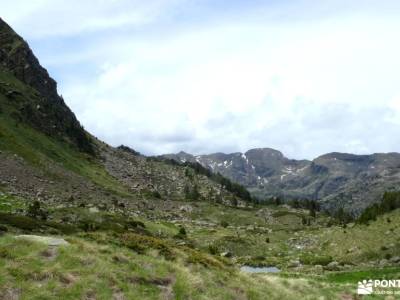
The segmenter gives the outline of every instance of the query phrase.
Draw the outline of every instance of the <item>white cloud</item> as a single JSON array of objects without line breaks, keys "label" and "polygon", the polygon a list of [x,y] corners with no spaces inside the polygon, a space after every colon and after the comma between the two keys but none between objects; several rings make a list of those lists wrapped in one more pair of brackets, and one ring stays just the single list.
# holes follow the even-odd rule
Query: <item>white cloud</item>
[{"label": "white cloud", "polygon": [[[196,1],[115,1],[85,2],[77,8],[66,1],[39,1],[23,9],[20,15],[12,11],[20,2],[5,9],[11,21],[39,47],[43,41],[61,42],[76,37],[79,44],[42,58],[65,79],[60,84],[63,95],[87,129],[112,144],[127,144],[143,152],[158,154],[183,150],[191,152],[244,151],[252,147],[274,147],[295,158],[310,158],[329,151],[370,152],[399,151],[399,117],[400,43],[397,38],[400,22],[389,6],[396,3],[388,0],[378,7],[372,2],[327,1],[318,6],[308,1],[294,1],[296,5],[274,4],[214,11],[211,3],[208,11]],[[36,24],[34,16],[40,16],[40,22]]]},{"label": "white cloud", "polygon": [[177,5],[182,1],[176,0],[170,0],[166,1],[160,0],[145,1],[135,0],[94,0],[86,1],[72,0],[68,1],[62,0],[35,0],[31,1],[21,0],[14,0],[2,6],[2,15],[7,21],[17,24],[17,29],[28,32],[28,36],[32,38],[42,38],[56,36],[68,36],[79,35],[104,30],[116,29],[126,26],[142,26],[151,23],[158,18],[169,9]]}]

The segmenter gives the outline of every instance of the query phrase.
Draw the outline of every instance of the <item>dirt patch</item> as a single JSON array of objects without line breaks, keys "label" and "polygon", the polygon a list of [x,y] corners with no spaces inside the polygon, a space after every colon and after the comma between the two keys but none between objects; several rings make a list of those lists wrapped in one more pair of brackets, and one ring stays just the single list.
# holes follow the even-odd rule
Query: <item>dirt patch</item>
[{"label": "dirt patch", "polygon": [[78,280],[77,277],[70,273],[67,273],[59,275],[59,279],[61,283],[68,286],[73,284]]},{"label": "dirt patch", "polygon": [[7,288],[3,291],[0,291],[0,300],[19,300],[21,296],[21,289],[15,288]]},{"label": "dirt patch", "polygon": [[49,248],[41,252],[40,251],[40,256],[47,260],[52,261],[57,257],[58,253],[57,248],[55,247],[49,247]]},{"label": "dirt patch", "polygon": [[118,291],[114,291],[112,297],[113,300],[124,300],[126,299],[122,291],[116,290]]},{"label": "dirt patch", "polygon": [[143,277],[138,277],[137,276],[129,278],[129,282],[136,284],[144,284],[162,286],[166,286],[171,284],[172,283],[172,279],[170,278],[152,278],[148,279]]}]

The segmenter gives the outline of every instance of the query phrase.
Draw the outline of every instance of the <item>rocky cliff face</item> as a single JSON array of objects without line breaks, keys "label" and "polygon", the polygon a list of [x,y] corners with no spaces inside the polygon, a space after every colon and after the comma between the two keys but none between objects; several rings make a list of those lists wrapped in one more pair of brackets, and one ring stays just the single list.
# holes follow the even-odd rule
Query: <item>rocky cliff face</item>
[{"label": "rocky cliff face", "polygon": [[278,196],[288,199],[311,199],[320,201],[323,207],[330,209],[335,209],[342,207],[357,213],[374,202],[379,201],[384,191],[396,189],[400,184],[400,154],[396,153],[365,155],[359,155],[340,153],[332,153],[320,156],[312,161],[304,160],[292,160],[285,157],[281,152],[267,148],[250,150],[245,153],[237,153],[227,154],[219,153],[207,155],[193,156],[183,152],[176,154],[169,154],[164,156],[179,161],[196,161],[215,172],[219,173],[245,186],[255,195],[261,199]]},{"label": "rocky cliff face", "polygon": [[46,134],[62,138],[74,144],[81,150],[93,154],[94,150],[89,137],[80,124],[70,109],[66,106],[62,97],[58,95],[56,82],[51,78],[46,70],[41,65],[26,42],[19,36],[0,18],[0,71],[7,73],[16,78],[31,88],[32,98],[29,102],[20,97],[17,90],[4,82],[0,82],[0,88],[2,92],[8,96],[9,104],[14,106],[18,112],[14,114],[18,121],[23,121],[28,123]]}]

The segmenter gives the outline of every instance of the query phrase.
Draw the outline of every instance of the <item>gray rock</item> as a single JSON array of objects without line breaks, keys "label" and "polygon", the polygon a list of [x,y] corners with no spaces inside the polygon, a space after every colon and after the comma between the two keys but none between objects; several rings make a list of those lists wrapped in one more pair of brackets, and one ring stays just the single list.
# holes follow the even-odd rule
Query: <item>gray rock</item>
[{"label": "gray rock", "polygon": [[288,267],[293,268],[295,268],[301,266],[301,264],[299,260],[293,260],[288,263]]},{"label": "gray rock", "polygon": [[395,263],[396,263],[400,262],[400,256],[394,256],[396,257],[392,257],[390,260],[390,262]]},{"label": "gray rock", "polygon": [[326,267],[327,270],[334,271],[338,271],[340,268],[339,263],[337,261],[333,261],[329,263]]},{"label": "gray rock", "polygon": [[323,266],[321,265],[315,265],[313,269],[313,271],[317,274],[322,274],[324,270],[323,271]]},{"label": "gray rock", "polygon": [[224,252],[223,252],[219,255],[222,257],[232,257],[232,253],[228,251]]},{"label": "gray rock", "polygon": [[383,259],[379,261],[379,265],[381,266],[385,266],[389,264],[388,263],[389,261],[387,259]]},{"label": "gray rock", "polygon": [[20,236],[15,236],[16,239],[20,239],[25,240],[42,243],[47,245],[50,246],[60,246],[69,245],[69,243],[63,239],[59,238],[50,237],[46,236],[28,235],[18,235]]},{"label": "gray rock", "polygon": [[190,205],[184,205],[180,207],[179,210],[183,212],[187,212],[189,213],[193,211],[193,207]]}]

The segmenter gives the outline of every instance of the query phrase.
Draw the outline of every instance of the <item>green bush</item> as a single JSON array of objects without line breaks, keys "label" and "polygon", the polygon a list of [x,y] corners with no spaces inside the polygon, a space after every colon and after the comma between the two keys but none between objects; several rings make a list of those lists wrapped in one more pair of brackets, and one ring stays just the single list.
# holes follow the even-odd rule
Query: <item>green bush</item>
[{"label": "green bush", "polygon": [[136,234],[134,233],[127,233],[122,235],[121,240],[122,244],[138,253],[142,254],[146,252],[147,250],[151,249],[155,249],[159,251],[159,253],[167,259],[172,260],[176,257],[171,246],[166,242],[160,239],[154,237]]},{"label": "green bush", "polygon": [[33,218],[26,216],[11,214],[4,213],[0,213],[0,223],[8,225],[25,230],[27,230],[31,231],[37,229],[39,229],[45,224]]},{"label": "green bush", "polygon": [[48,212],[41,208],[41,205],[39,201],[35,201],[30,205],[29,205],[27,213],[28,216],[33,218],[38,219],[46,220],[48,215]]},{"label": "green bush", "polygon": [[198,189],[197,185],[189,186],[191,185],[186,185],[184,189],[185,197],[188,200],[198,200],[200,197],[201,196],[198,190]]},{"label": "green bush", "polygon": [[300,257],[300,261],[302,264],[309,265],[320,265],[325,266],[332,262],[333,260],[331,256],[316,256],[305,254]]},{"label": "green bush", "polygon": [[[400,207],[400,194],[399,190],[394,192],[385,192],[380,203],[376,203],[365,209],[362,213],[357,220],[357,223],[362,224],[366,224],[370,221],[376,220],[377,216],[378,216],[396,209]],[[390,223],[389,218],[388,223]]]},{"label": "green bush", "polygon": [[229,226],[229,223],[226,221],[221,221],[220,224],[220,226],[225,228]]},{"label": "green bush", "polygon": [[207,255],[195,250],[189,249],[185,249],[190,252],[189,253],[187,258],[186,261],[191,264],[200,264],[208,268],[223,268],[224,266],[221,262],[208,256]]},{"label": "green bush", "polygon": [[181,235],[185,235],[186,237],[186,229],[182,226],[181,228],[180,226],[179,233]]},{"label": "green bush", "polygon": [[215,245],[209,245],[208,248],[208,252],[213,255],[217,255],[219,252],[219,250],[217,246]]}]

